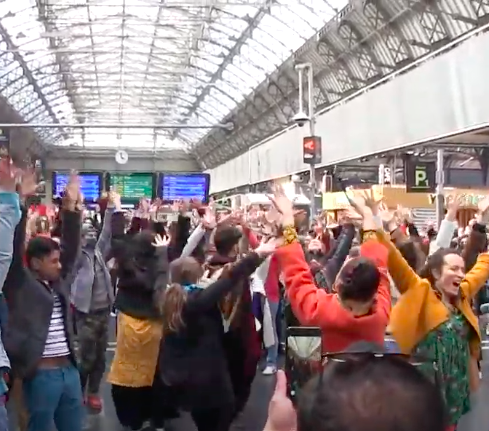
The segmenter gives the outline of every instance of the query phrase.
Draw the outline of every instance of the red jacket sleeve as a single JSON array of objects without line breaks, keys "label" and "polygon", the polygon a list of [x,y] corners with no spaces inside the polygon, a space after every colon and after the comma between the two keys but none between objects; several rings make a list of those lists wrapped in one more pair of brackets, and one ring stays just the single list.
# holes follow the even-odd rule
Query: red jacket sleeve
[{"label": "red jacket sleeve", "polygon": [[318,326],[322,328],[328,327],[337,320],[337,316],[338,308],[341,308],[336,296],[316,287],[309,267],[305,259],[301,245],[297,242],[278,249],[276,252],[284,278],[286,287],[286,291],[294,314],[302,325],[309,326]]},{"label": "red jacket sleeve", "polygon": [[382,244],[375,240],[368,240],[361,245],[360,252],[362,256],[370,259],[375,263],[381,274],[381,278],[377,292],[376,303],[377,310],[376,311],[380,316],[384,316],[386,320],[386,326],[390,317],[391,305],[390,281],[388,275],[388,249]]},{"label": "red jacket sleeve", "polygon": [[253,250],[258,247],[258,246],[260,243],[254,233],[248,227],[244,227],[243,231],[245,235],[248,239],[249,245],[252,250]]}]

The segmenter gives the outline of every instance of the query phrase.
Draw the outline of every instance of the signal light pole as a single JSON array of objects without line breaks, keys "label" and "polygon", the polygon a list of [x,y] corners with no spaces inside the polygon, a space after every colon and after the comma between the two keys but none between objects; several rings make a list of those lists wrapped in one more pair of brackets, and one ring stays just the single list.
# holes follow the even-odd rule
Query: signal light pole
[{"label": "signal light pole", "polygon": [[310,183],[311,219],[315,216],[317,211],[315,199],[316,195],[316,180],[315,176],[316,170],[316,165],[322,163],[322,145],[320,137],[315,136],[315,113],[314,90],[314,72],[312,64],[308,63],[296,65],[298,73],[299,89],[299,109],[300,113],[304,113],[303,88],[303,84],[304,72],[307,72],[307,119],[309,135],[303,139],[303,159],[304,163],[309,164],[310,178]]}]

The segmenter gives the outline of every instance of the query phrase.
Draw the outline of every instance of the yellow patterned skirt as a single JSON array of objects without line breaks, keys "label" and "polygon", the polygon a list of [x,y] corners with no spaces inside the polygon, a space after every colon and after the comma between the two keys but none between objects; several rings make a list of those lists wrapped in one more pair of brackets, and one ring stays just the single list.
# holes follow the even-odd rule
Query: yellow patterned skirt
[{"label": "yellow patterned skirt", "polygon": [[125,387],[143,387],[152,386],[155,373],[162,334],[162,324],[157,321],[136,319],[120,312],[117,318],[117,343],[114,357],[111,366],[107,381],[112,384]]}]

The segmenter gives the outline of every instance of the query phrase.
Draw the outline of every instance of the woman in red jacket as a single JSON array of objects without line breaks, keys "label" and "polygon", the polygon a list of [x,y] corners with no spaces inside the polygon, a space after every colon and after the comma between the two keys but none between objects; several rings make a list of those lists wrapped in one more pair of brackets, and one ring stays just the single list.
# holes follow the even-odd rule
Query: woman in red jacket
[{"label": "woman in red jacket", "polygon": [[284,276],[287,294],[294,314],[302,325],[321,327],[323,336],[323,352],[342,351],[355,341],[370,341],[382,345],[391,310],[390,284],[387,275],[387,249],[375,239],[376,226],[372,212],[367,205],[362,205],[363,225],[363,242],[359,257],[348,260],[340,271],[335,283],[335,293],[329,293],[316,287],[294,228],[292,203],[280,192],[275,198],[275,202],[283,216],[283,226],[285,245],[277,250],[276,254]]}]

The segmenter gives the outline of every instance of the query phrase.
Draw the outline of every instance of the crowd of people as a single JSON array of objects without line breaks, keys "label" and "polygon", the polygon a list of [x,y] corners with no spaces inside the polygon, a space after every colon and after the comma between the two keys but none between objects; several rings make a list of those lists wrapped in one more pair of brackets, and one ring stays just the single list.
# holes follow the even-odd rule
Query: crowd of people
[{"label": "crowd of people", "polygon": [[[117,417],[125,430],[162,429],[183,412],[189,412],[198,431],[228,431],[247,405],[258,367],[265,376],[276,376],[276,390],[270,401],[268,419],[262,431],[455,431],[462,416],[468,413],[480,379],[481,342],[478,311],[485,301],[485,286],[489,276],[486,226],[489,220],[489,198],[481,202],[475,219],[459,233],[456,197],[447,201],[446,217],[440,225],[422,231],[413,224],[408,211],[390,209],[368,190],[350,195],[351,209],[333,223],[317,216],[310,224],[279,187],[270,195],[272,206],[241,211],[217,211],[213,203],[174,202],[175,221],[159,221],[150,203],[142,199],[136,212],[123,211],[119,195],[110,191],[99,203],[99,217],[87,217],[77,175],[72,174],[58,209],[41,214],[23,203],[36,189],[35,177],[4,160],[0,164],[0,332],[0,388],[5,400],[0,409],[0,431],[8,431],[7,399],[14,405],[20,429],[30,431],[82,431],[86,411],[101,412],[103,405],[99,390],[105,378],[110,384]],[[295,378],[279,369],[280,346],[286,332],[283,326],[318,327],[321,334],[321,366],[302,387],[295,403],[289,398],[287,381]],[[113,362],[105,364],[113,311],[117,314],[117,340]]]}]

